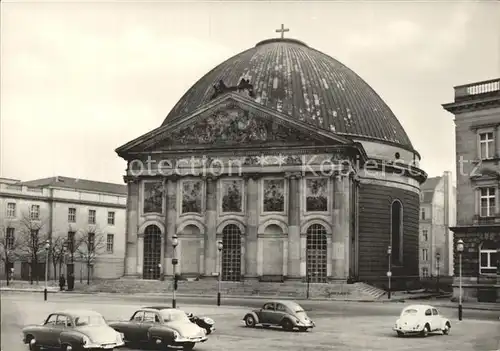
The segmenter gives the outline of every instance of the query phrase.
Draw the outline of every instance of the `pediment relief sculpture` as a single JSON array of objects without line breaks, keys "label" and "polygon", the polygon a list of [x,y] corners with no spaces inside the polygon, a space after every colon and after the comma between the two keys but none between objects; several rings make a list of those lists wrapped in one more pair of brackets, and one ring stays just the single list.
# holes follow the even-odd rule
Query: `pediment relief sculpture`
[{"label": "pediment relief sculpture", "polygon": [[309,135],[296,129],[280,124],[272,119],[260,118],[247,111],[241,110],[229,110],[217,112],[186,127],[168,134],[170,136],[164,141],[163,145],[187,145],[210,144],[226,145],[247,144],[257,144],[277,142],[312,142],[315,140]]}]

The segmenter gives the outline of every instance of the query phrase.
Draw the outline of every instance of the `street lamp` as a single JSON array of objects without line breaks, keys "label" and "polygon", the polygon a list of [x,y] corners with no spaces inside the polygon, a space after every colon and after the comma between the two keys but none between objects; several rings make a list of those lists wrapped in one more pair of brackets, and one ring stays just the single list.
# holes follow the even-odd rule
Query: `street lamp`
[{"label": "street lamp", "polygon": [[220,265],[218,277],[217,294],[217,306],[220,306],[221,304],[221,294],[220,290],[221,286],[222,264],[222,258],[223,242],[219,240],[218,242],[217,242],[220,260]]},{"label": "street lamp", "polygon": [[8,248],[6,251],[5,265],[5,269],[7,280],[6,284],[9,286],[9,282],[11,278],[10,269],[10,262],[9,258],[10,252]]},{"label": "street lamp", "polygon": [[435,256],[436,260],[437,272],[437,281],[436,292],[439,293],[440,291],[439,278],[440,280],[440,254],[438,251]]},{"label": "street lamp", "polygon": [[176,248],[178,245],[178,238],[176,234],[175,233],[172,237],[173,256],[172,260],[173,270],[173,274],[174,286],[172,300],[172,308],[176,308],[176,293],[178,282],[178,280],[176,270],[176,265],[178,264],[178,260],[176,257]]},{"label": "street lamp", "polygon": [[47,239],[44,246],[46,255],[45,270],[45,278],[44,297],[44,301],[47,301],[47,295],[48,291],[47,287],[48,281],[48,271],[49,259],[49,255],[50,243]]},{"label": "street lamp", "polygon": [[459,255],[459,297],[458,314],[458,318],[461,322],[462,318],[462,254],[464,250],[464,243],[462,239],[458,239],[457,245],[456,249]]},{"label": "street lamp", "polygon": [[388,299],[391,299],[391,286],[392,268],[392,247],[389,245],[387,249],[388,263],[388,269],[387,273],[388,283]]}]

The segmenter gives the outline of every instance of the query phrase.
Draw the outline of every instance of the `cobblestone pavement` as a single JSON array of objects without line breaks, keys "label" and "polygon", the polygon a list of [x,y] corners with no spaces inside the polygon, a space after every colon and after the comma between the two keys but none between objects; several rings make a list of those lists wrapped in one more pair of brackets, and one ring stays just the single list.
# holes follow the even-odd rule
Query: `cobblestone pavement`
[{"label": "cobblestone pavement", "polygon": [[[396,317],[384,315],[378,316],[368,315],[344,316],[327,311],[314,309],[308,313],[315,321],[318,327],[307,333],[285,332],[280,329],[250,329],[243,326],[242,317],[248,309],[239,307],[223,307],[182,304],[181,308],[199,315],[207,315],[216,320],[217,333],[209,336],[208,342],[196,346],[196,350],[207,351],[243,350],[248,351],[269,351],[286,349],[291,351],[308,350],[385,350],[421,350],[484,351],[500,349],[500,321],[480,321],[466,320],[459,322],[452,318],[452,330],[449,336],[435,335],[424,339],[419,337],[397,338],[391,329]],[[147,305],[147,303],[138,304],[125,301],[99,301],[95,299],[72,299],[56,300],[54,296],[47,302],[40,301],[40,296],[10,295],[2,296],[1,325],[2,340],[1,345],[4,351],[23,351],[28,349],[21,341],[21,329],[25,324],[40,323],[51,311],[69,308],[79,308],[92,309],[101,313],[109,320],[128,319],[136,308]],[[123,351],[136,351],[136,349],[122,348]]]}]

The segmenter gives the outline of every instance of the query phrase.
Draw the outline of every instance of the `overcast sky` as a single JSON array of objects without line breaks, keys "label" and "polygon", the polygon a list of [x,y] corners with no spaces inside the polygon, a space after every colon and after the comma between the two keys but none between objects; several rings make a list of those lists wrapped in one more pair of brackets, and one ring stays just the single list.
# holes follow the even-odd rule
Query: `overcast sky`
[{"label": "overcast sky", "polygon": [[432,177],[448,170],[455,172],[455,142],[453,116],[442,109],[441,104],[453,101],[453,86],[500,77],[500,7],[498,2],[355,2],[304,3],[260,2],[177,3],[169,2],[24,2],[3,0],[1,4],[1,151],[0,176],[26,180],[58,175],[121,183],[126,165],[114,152],[115,148],[159,126],[172,107],[192,84],[219,63],[267,38],[276,36],[275,30],[283,23],[290,29],[286,36],[298,39],[340,61],[355,71],[377,91],[397,116],[422,157],[421,167]]}]

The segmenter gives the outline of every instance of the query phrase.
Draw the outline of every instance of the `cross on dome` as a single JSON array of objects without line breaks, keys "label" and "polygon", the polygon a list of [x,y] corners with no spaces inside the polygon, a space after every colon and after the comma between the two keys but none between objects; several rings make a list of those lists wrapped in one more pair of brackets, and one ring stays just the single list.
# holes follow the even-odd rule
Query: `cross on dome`
[{"label": "cross on dome", "polygon": [[289,29],[288,28],[284,28],[284,24],[281,24],[281,29],[276,29],[277,34],[278,33],[281,33],[281,39],[285,38],[284,37],[284,33],[286,32],[289,32]]}]

